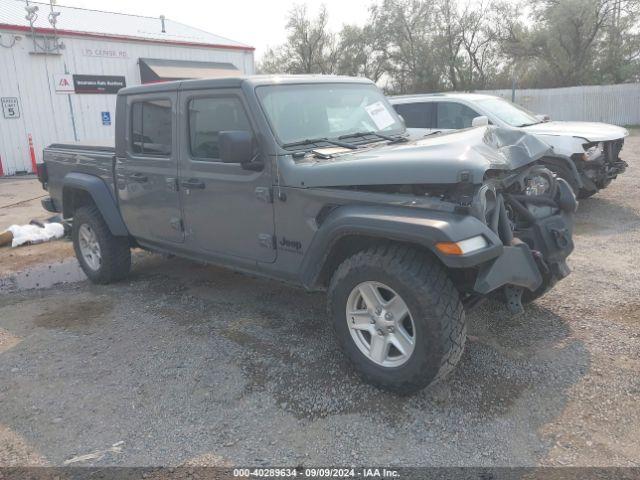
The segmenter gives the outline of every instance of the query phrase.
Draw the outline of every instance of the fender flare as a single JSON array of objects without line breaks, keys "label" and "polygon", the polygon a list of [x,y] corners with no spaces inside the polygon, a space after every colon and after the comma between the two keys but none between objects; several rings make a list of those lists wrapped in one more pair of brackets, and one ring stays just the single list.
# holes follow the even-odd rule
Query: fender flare
[{"label": "fender flare", "polygon": [[[499,237],[478,219],[472,216],[417,208],[371,205],[348,205],[335,208],[320,225],[301,263],[300,274],[303,285],[312,289],[319,285],[322,271],[334,247],[340,239],[349,236],[362,236],[415,244],[428,248],[448,268],[466,268],[481,264],[500,255],[503,247]],[[456,242],[482,234],[490,245],[480,251],[458,256],[447,256],[438,251],[435,247],[436,242]]]},{"label": "fender flare", "polygon": [[[116,236],[128,236],[129,233],[120,213],[117,203],[111,191],[105,182],[100,178],[94,175],[74,172],[66,174],[62,181],[63,199],[65,189],[70,188],[86,191],[90,195],[103,217],[112,234]],[[67,212],[63,201],[64,216],[67,217]]]},{"label": "fender flare", "polygon": [[557,155],[550,155],[544,156],[538,161],[543,164],[550,164],[555,165],[568,170],[572,175],[574,182],[568,182],[572,185],[576,184],[577,189],[584,188],[584,183],[581,175],[576,166],[574,161],[569,157],[562,155],[555,154]]}]

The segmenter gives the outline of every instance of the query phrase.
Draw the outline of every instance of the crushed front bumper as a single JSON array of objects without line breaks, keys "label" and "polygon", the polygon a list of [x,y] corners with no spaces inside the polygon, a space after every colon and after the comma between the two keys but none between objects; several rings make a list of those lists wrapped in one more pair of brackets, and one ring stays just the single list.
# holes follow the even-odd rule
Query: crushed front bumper
[{"label": "crushed front bumper", "polygon": [[619,175],[625,172],[628,166],[626,162],[619,157],[620,153],[624,144],[624,139],[604,142],[603,154],[597,158],[589,161],[581,160],[577,163],[581,174],[581,178],[584,185],[584,189],[588,191],[596,191],[604,188]]},{"label": "crushed front bumper", "polygon": [[506,285],[521,287],[533,292],[543,286],[543,282],[557,281],[567,276],[571,272],[565,260],[574,249],[572,237],[573,223],[572,215],[563,213],[542,219],[518,237],[520,241],[512,246],[504,246],[501,255],[492,261],[481,266],[474,286],[474,291],[479,294],[486,295]]},{"label": "crushed front bumper", "polygon": [[[503,243],[501,253],[492,259],[479,265],[472,290],[474,294],[485,296],[505,286],[506,295],[517,297],[516,301],[508,300],[508,304],[520,305],[520,297],[525,289],[531,292],[546,291],[550,286],[570,273],[566,260],[574,249],[573,236],[573,219],[577,206],[574,194],[566,181],[558,179],[558,189],[554,202],[557,207],[555,213],[543,218],[530,217],[528,226],[514,232],[502,227],[507,221],[504,211],[499,212],[502,218],[494,226],[496,235]],[[511,208],[525,209],[516,196],[504,195]],[[548,205],[549,199],[535,199],[525,197],[525,201],[536,201]],[[501,200],[498,205],[504,210],[504,205]]]}]

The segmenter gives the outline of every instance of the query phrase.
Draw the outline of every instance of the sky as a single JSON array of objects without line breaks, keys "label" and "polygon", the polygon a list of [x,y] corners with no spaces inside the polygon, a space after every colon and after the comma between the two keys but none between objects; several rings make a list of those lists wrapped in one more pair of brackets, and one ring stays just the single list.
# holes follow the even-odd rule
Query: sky
[{"label": "sky", "polygon": [[284,42],[286,38],[285,24],[288,12],[296,5],[306,4],[309,12],[315,15],[323,3],[328,9],[331,29],[337,31],[345,23],[362,25],[368,17],[368,8],[373,0],[221,0],[71,0],[59,0],[55,3],[60,5],[157,17],[163,14],[169,19],[208,31],[215,34],[256,47],[255,58],[258,62],[268,47],[274,47]]}]

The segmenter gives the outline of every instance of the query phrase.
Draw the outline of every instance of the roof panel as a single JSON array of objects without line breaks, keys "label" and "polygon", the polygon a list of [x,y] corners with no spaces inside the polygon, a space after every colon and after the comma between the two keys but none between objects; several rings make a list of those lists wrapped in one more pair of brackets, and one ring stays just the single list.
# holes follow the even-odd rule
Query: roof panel
[{"label": "roof panel", "polygon": [[[162,32],[161,20],[157,18],[108,12],[56,5],[54,8],[56,12],[60,12],[57,23],[57,28],[62,31],[83,33],[108,36],[113,36],[172,43],[192,43],[225,47],[253,49],[248,45],[222,37],[169,19],[165,20],[165,33]],[[22,27],[29,27],[29,23],[25,17],[26,13],[24,0],[0,0],[0,24]],[[38,17],[35,23],[36,28],[43,29],[52,29],[48,19],[51,8],[49,4],[30,1],[30,4],[38,6]]]}]

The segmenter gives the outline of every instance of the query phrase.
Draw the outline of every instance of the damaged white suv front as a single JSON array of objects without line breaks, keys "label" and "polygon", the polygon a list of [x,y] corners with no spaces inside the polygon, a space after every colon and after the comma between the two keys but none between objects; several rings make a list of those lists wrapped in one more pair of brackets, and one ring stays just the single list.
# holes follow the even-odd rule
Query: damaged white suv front
[{"label": "damaged white suv front", "polygon": [[540,162],[569,183],[578,198],[587,198],[610,184],[612,180],[625,171],[628,165],[619,157],[625,140],[629,133],[625,128],[602,123],[585,122],[551,121],[544,115],[536,115],[517,105],[499,97],[483,94],[461,93],[445,93],[391,97],[390,101],[399,114],[403,117],[410,132],[417,136],[466,128],[483,123],[513,129],[517,129],[533,134],[552,148],[552,154],[545,156]]},{"label": "damaged white suv front", "polygon": [[625,138],[629,133],[625,128],[603,123],[585,122],[540,121],[534,124],[523,127],[526,132],[534,134],[551,146],[555,154],[570,158],[575,166],[578,175],[572,175],[559,169],[556,173],[568,180],[579,198],[586,198],[605,188],[620,174],[624,173],[628,164],[620,158],[620,153],[623,147]]}]

